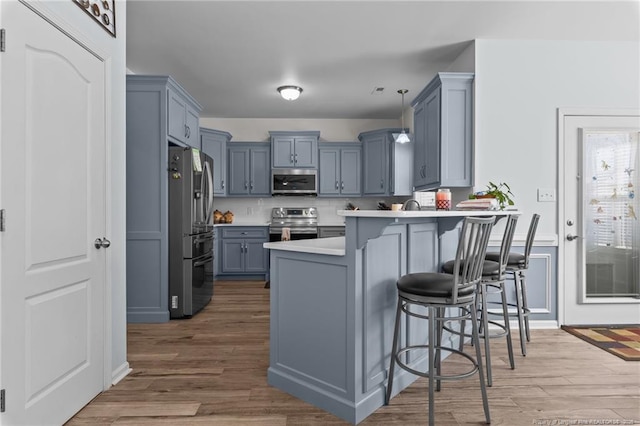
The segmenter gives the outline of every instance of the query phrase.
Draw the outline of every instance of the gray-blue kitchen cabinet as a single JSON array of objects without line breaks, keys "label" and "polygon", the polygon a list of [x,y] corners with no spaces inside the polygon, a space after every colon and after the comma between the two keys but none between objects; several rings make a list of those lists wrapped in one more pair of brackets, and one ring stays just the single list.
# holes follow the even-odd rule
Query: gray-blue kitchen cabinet
[{"label": "gray-blue kitchen cabinet", "polygon": [[270,148],[268,144],[260,143],[236,143],[228,143],[228,196],[268,196],[271,194],[270,181],[270,163],[271,159],[270,154]]},{"label": "gray-blue kitchen cabinet", "polygon": [[362,195],[367,196],[412,196],[413,147],[411,143],[400,144],[393,141],[393,133],[399,133],[402,129],[388,128],[360,133],[358,138],[362,143]]},{"label": "gray-blue kitchen cabinet", "polygon": [[260,227],[246,226],[233,226],[231,227],[221,227],[221,268],[219,272],[220,275],[240,276],[253,275],[264,275],[268,273],[268,267],[269,263],[268,254],[268,249],[263,248],[263,243],[268,242],[269,236],[267,226]]},{"label": "gray-blue kitchen cabinet", "polygon": [[413,101],[414,113],[414,171],[413,182],[416,190],[426,190],[441,187],[473,187],[473,73],[438,73]]},{"label": "gray-blue kitchen cabinet", "polygon": [[270,133],[272,148],[272,164],[273,168],[314,168],[318,167],[318,147],[319,131],[271,131]]},{"label": "gray-blue kitchen cabinet", "polygon": [[[126,219],[127,234],[126,238],[127,318],[128,322],[165,322],[169,320],[168,295],[168,148],[170,142],[182,146],[188,146],[187,142],[169,135],[169,124],[173,111],[170,105],[178,97],[189,104],[193,111],[199,111],[200,107],[170,76],[127,75],[126,96]],[[182,119],[184,124],[184,109]]]},{"label": "gray-blue kitchen cabinet", "polygon": [[227,132],[205,128],[200,128],[201,142],[201,147],[202,151],[214,159],[213,174],[213,187],[215,196],[226,196],[227,160],[227,142],[231,140],[232,135]]},{"label": "gray-blue kitchen cabinet", "polygon": [[200,149],[199,122],[199,114],[202,108],[186,91],[179,86],[175,85],[169,84],[168,89],[168,136],[171,141],[176,142]]},{"label": "gray-blue kitchen cabinet", "polygon": [[362,149],[360,144],[356,143],[324,143],[319,145],[319,195],[323,196],[361,196],[361,163]]}]

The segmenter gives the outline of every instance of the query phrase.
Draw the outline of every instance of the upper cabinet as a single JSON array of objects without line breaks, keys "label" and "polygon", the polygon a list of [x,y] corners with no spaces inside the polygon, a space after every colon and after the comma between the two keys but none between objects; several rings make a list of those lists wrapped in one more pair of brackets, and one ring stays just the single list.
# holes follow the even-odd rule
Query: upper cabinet
[{"label": "upper cabinet", "polygon": [[443,73],[438,74],[411,103],[414,109],[414,155],[413,184],[416,190],[425,190],[443,187],[473,187],[473,73]]},{"label": "upper cabinet", "polygon": [[357,143],[321,143],[319,146],[319,196],[361,196],[361,144]]},{"label": "upper cabinet", "polygon": [[272,168],[317,168],[318,164],[318,147],[319,131],[272,131],[270,133],[272,148]]},{"label": "upper cabinet", "polygon": [[228,190],[228,196],[271,196],[270,180],[271,182],[270,153],[269,144],[263,143],[240,143],[236,142],[228,144],[228,177],[229,181]]},{"label": "upper cabinet", "polygon": [[399,144],[394,142],[392,134],[398,133],[402,130],[393,128],[364,132],[359,135],[359,139],[362,143],[362,165],[363,171],[362,176],[363,196],[407,196],[412,195],[412,153],[413,148],[412,143]]},{"label": "upper cabinet", "polygon": [[168,110],[167,123],[168,136],[170,141],[200,149],[199,124],[199,114],[202,108],[199,103],[178,85],[170,78],[167,93],[167,106]]},{"label": "upper cabinet", "polygon": [[233,136],[227,132],[205,128],[200,128],[201,144],[202,151],[212,157],[214,162],[213,171],[213,177],[214,195],[219,196],[225,196],[227,192],[227,183],[226,179],[227,173],[227,144]]}]

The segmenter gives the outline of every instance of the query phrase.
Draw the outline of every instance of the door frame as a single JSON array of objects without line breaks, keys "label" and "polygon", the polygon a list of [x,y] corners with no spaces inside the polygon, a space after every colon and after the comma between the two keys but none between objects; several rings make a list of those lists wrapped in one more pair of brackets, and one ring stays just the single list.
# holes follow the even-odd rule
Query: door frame
[{"label": "door frame", "polygon": [[606,116],[615,117],[619,116],[640,115],[640,110],[632,108],[599,108],[577,107],[573,108],[557,108],[557,151],[558,161],[557,186],[558,190],[557,205],[557,218],[556,218],[558,237],[558,257],[557,261],[558,267],[557,281],[558,325],[566,325],[566,316],[565,303],[566,301],[564,277],[565,269],[564,265],[565,249],[566,240],[563,235],[565,212],[564,204],[565,194],[564,182],[565,170],[565,157],[564,153],[565,149],[565,118],[572,116]]}]

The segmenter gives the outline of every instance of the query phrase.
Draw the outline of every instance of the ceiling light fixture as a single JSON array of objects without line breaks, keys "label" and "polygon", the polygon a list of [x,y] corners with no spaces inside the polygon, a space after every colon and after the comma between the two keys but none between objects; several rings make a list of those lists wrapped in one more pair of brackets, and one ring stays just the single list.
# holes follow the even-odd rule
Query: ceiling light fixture
[{"label": "ceiling light fixture", "polygon": [[303,90],[302,88],[297,86],[288,85],[286,86],[282,86],[277,88],[277,90],[284,99],[289,101],[296,100],[300,95]]},{"label": "ceiling light fixture", "polygon": [[402,106],[401,113],[402,127],[401,133],[396,133],[392,134],[393,138],[396,143],[406,143],[411,142],[412,135],[405,132],[404,121],[404,95],[409,91],[406,89],[401,89],[396,92],[402,95]]}]

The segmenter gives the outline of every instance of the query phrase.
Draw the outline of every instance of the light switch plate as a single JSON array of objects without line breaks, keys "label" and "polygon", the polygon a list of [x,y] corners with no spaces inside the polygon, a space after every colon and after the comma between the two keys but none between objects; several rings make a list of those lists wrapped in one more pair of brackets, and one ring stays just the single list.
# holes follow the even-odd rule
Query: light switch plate
[{"label": "light switch plate", "polygon": [[555,202],[556,200],[556,196],[555,189],[549,188],[538,188],[537,191],[537,198],[538,202]]}]

